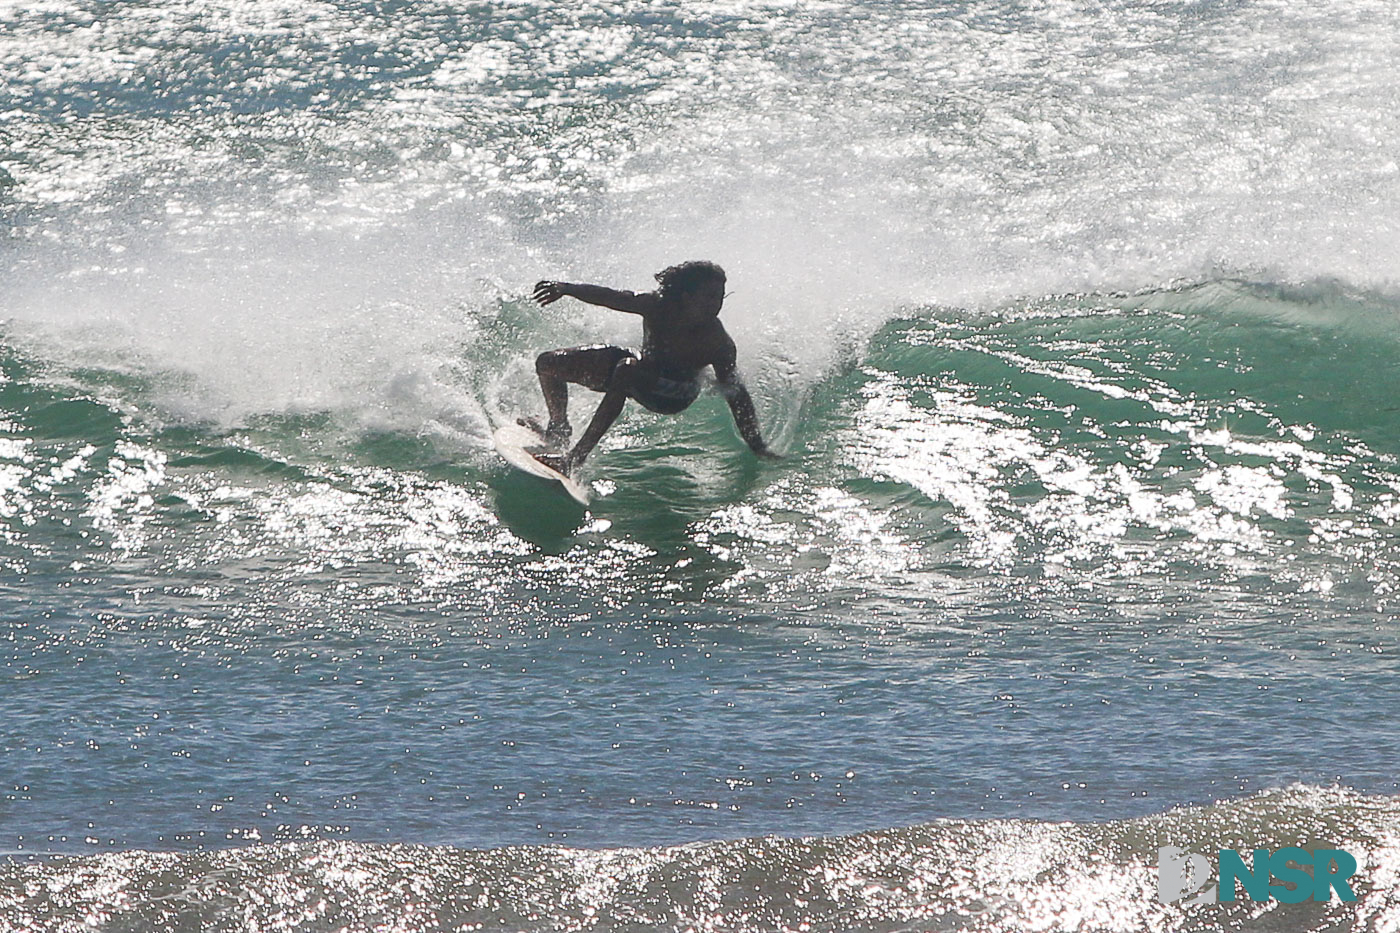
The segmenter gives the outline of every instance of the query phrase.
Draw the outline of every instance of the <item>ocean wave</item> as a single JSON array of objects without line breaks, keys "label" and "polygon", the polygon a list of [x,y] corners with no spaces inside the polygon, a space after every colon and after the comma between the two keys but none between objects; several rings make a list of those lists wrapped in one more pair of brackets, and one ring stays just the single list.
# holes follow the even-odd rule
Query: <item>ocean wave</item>
[{"label": "ocean wave", "polygon": [[[1393,299],[1327,283],[1300,287],[1221,280],[1130,295],[1043,298],[983,313],[929,308],[889,322],[813,381],[773,360],[753,380],[768,429],[790,450],[788,463],[761,474],[736,441],[727,409],[712,397],[677,419],[633,412],[608,438],[586,475],[602,494],[593,511],[618,529],[588,532],[581,515],[538,520],[525,505],[534,488],[496,464],[484,439],[491,423],[537,407],[533,373],[521,362],[561,335],[518,324],[456,348],[464,357],[425,383],[390,374],[378,395],[286,411],[275,396],[231,427],[183,419],[180,411],[206,394],[207,371],[136,358],[74,367],[11,352],[6,387],[14,430],[8,511],[83,517],[121,553],[139,552],[152,531],[207,555],[225,552],[200,529],[241,529],[245,549],[301,554],[292,564],[404,558],[441,583],[489,572],[501,553],[562,546],[603,567],[622,527],[640,535],[652,554],[677,549],[733,570],[708,584],[774,586],[794,572],[809,581],[914,580],[951,561],[969,566],[1015,566],[1061,582],[1273,579],[1299,590],[1390,592],[1400,567],[1388,530],[1400,515],[1393,469],[1400,414],[1384,395],[1400,328]],[[449,499],[459,502],[442,520],[510,547],[468,551],[412,517]]]},{"label": "ocean wave", "polygon": [[[1175,931],[1389,929],[1400,915],[1393,888],[1400,871],[1400,811],[1395,800],[1328,788],[1298,786],[1141,819],[1098,823],[1050,823],[1019,820],[949,821],[835,837],[759,838],[649,848],[590,850],[551,846],[480,850],[330,841],[285,842],[196,853],[128,852],[0,863],[0,931],[125,930],[481,930],[977,931]],[[1214,855],[1217,849],[1341,848],[1356,857],[1355,902],[1256,903],[1164,904],[1157,898],[1157,849],[1171,845]]]}]

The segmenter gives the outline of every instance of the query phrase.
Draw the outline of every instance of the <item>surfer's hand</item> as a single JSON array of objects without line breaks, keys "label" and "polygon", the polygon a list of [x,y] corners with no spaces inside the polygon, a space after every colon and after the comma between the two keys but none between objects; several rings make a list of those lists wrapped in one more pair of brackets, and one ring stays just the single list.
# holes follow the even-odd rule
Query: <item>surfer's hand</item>
[{"label": "surfer's hand", "polygon": [[775,461],[783,459],[782,455],[772,450],[765,445],[759,448],[754,449],[755,455],[762,459],[770,461]]},{"label": "surfer's hand", "polygon": [[542,305],[547,305],[556,301],[565,295],[563,283],[549,280],[543,280],[536,283],[533,294],[533,299]]}]

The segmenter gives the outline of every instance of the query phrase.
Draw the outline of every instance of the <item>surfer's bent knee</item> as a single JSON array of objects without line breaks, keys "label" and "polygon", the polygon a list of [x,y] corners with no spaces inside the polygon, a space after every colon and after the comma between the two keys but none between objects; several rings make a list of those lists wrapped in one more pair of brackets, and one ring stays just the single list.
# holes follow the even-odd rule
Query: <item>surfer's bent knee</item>
[{"label": "surfer's bent knee", "polygon": [[535,368],[537,373],[541,374],[553,369],[561,351],[555,350],[540,352],[535,361]]}]

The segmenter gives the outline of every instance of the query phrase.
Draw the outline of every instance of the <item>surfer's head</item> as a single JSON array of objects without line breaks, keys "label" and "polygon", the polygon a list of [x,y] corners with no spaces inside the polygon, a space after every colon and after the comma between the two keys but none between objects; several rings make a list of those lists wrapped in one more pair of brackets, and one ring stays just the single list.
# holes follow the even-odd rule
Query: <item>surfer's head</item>
[{"label": "surfer's head", "polygon": [[662,299],[673,302],[696,316],[717,316],[722,306],[726,281],[725,271],[718,265],[708,261],[687,261],[667,268],[656,274],[655,278],[659,284],[658,293]]}]

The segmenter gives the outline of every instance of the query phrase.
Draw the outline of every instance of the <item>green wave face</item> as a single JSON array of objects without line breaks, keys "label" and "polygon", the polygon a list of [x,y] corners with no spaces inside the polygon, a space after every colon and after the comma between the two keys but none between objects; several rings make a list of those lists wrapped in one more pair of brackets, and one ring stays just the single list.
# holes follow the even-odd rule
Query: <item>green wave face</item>
[{"label": "green wave face", "polygon": [[[749,610],[780,608],[793,593],[936,593],[954,577],[999,570],[1030,587],[1143,587],[1162,592],[1258,587],[1278,595],[1387,592],[1395,583],[1397,408],[1388,404],[1387,381],[1399,336],[1393,302],[1331,285],[1289,288],[1226,281],[1118,298],[1044,299],[976,313],[929,309],[887,322],[862,343],[849,343],[815,379],[787,368],[780,357],[760,360],[754,384],[768,429],[788,451],[784,462],[764,468],[739,443],[723,400],[708,395],[682,416],[663,418],[633,407],[587,468],[599,500],[589,515],[558,499],[548,487],[502,468],[485,441],[489,424],[540,407],[523,361],[561,334],[502,325],[432,370],[445,395],[439,410],[423,409],[424,387],[413,387],[401,412],[381,397],[315,410],[250,413],[232,427],[180,418],[181,403],[201,397],[200,377],[140,362],[73,368],[11,350],[5,361],[10,562],[18,567],[115,560],[156,575],[177,564],[215,567],[257,555],[290,580],[312,567],[390,561],[414,568],[394,589],[476,586],[503,573],[523,587],[566,570],[564,588],[582,596],[625,578],[624,602],[670,592],[692,598],[742,599]],[[575,388],[573,405],[584,415],[597,396]],[[498,304],[495,319],[518,312]]]}]

